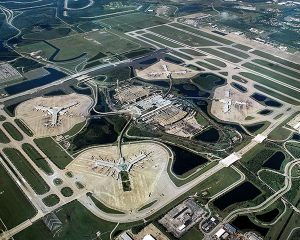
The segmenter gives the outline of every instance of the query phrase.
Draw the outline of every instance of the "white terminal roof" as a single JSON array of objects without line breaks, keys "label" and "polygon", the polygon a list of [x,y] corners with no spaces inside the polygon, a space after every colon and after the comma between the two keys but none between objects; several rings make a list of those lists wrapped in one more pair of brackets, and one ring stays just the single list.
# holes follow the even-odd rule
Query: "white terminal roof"
[{"label": "white terminal roof", "polygon": [[299,127],[300,129],[300,122],[296,123],[298,124],[295,124],[293,128],[297,130],[300,130]]},{"label": "white terminal roof", "polygon": [[220,229],[219,229],[215,235],[216,237],[220,238],[226,231],[222,228]]},{"label": "white terminal roof", "polygon": [[143,240],[157,240],[149,234],[145,236],[144,236]]},{"label": "white terminal roof", "polygon": [[225,158],[220,161],[220,163],[226,166],[227,167],[228,167],[235,162],[241,158],[240,156],[235,153],[232,153],[232,154]]}]

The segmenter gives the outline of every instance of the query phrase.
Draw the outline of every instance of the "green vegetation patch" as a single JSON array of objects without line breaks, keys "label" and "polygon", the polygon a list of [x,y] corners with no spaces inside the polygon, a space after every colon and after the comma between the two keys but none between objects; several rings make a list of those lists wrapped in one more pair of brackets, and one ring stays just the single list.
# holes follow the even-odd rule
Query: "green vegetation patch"
[{"label": "green vegetation patch", "polygon": [[244,155],[243,156],[241,160],[242,164],[250,171],[254,173],[255,173],[261,169],[264,162],[269,158],[275,153],[275,150],[273,149],[268,148],[262,145],[257,145],[257,146],[253,148]]},{"label": "green vegetation patch", "polygon": [[180,51],[181,51],[188,54],[195,56],[198,56],[196,57],[201,56],[207,56],[204,54],[199,52],[192,49],[180,49]]},{"label": "green vegetation patch", "polygon": [[10,142],[9,138],[6,136],[4,132],[0,129],[0,143],[2,143],[6,144]]},{"label": "green vegetation patch", "polygon": [[236,44],[232,46],[234,47],[241,50],[246,51],[248,51],[252,49],[253,48],[240,44]]},{"label": "green vegetation patch", "polygon": [[192,33],[197,34],[200,36],[208,38],[215,41],[219,42],[223,44],[228,45],[232,44],[233,42],[224,38],[217,36],[213,34],[208,33],[194,28],[190,27],[189,26],[177,23],[171,23],[170,25],[184,30],[188,31]]},{"label": "green vegetation patch", "polygon": [[[91,239],[96,238],[96,233],[100,231],[102,240],[110,240],[110,234],[112,230],[116,227],[117,223],[108,222],[99,218],[94,215],[87,209],[77,201],[73,201],[54,212],[63,224],[58,236],[56,235],[55,239],[76,240]],[[45,225],[42,220],[39,220],[29,227],[14,236],[14,240],[21,240],[28,239],[32,240],[49,239],[53,239],[53,234]],[[122,229],[123,224],[119,224],[119,228]],[[127,229],[130,228],[130,225],[126,225]]]},{"label": "green vegetation patch", "polygon": [[223,62],[219,60],[211,58],[207,58],[204,60],[219,67],[225,68],[227,65]]},{"label": "green vegetation patch", "polygon": [[273,97],[275,97],[275,98],[290,104],[295,105],[299,105],[300,103],[300,102],[297,101],[285,96],[281,94],[271,90],[265,87],[258,85],[254,84],[254,88]]},{"label": "green vegetation patch", "polygon": [[22,175],[24,178],[37,194],[43,194],[49,191],[50,189],[46,182],[43,179],[20,152],[16,149],[12,148],[4,148],[3,150],[4,154],[8,157],[11,162],[18,170]]},{"label": "green vegetation patch", "polygon": [[2,115],[0,115],[0,121],[5,121],[6,119],[6,117]]},{"label": "green vegetation patch", "polygon": [[35,144],[41,149],[44,153],[55,165],[61,169],[63,169],[74,159],[68,154],[67,154],[65,150],[59,145],[50,137],[45,137],[47,138],[34,139]]},{"label": "green vegetation patch", "polygon": [[296,158],[300,158],[300,143],[296,142],[287,142],[285,145],[285,146],[290,153]]},{"label": "green vegetation patch", "polygon": [[205,52],[213,55],[226,60],[234,63],[238,63],[242,61],[242,60],[238,58],[222,52],[211,48],[201,48],[201,50]]},{"label": "green vegetation patch", "polygon": [[250,57],[249,55],[237,50],[233,49],[234,48],[224,47],[220,47],[219,49],[223,51],[231,54],[241,58],[244,59],[246,59]]},{"label": "green vegetation patch", "polygon": [[[29,201],[7,172],[4,167],[0,163],[0,193],[1,191],[0,200],[0,217],[8,229],[10,229],[33,217],[36,213],[36,211]],[[0,232],[6,230],[2,228],[2,224],[0,224]]]},{"label": "green vegetation patch", "polygon": [[7,132],[8,132],[11,137],[17,141],[19,141],[23,140],[23,138],[22,134],[18,131],[14,125],[9,122],[5,122],[4,121],[3,126]]},{"label": "green vegetation patch", "polygon": [[281,66],[277,64],[267,61],[260,59],[255,59],[251,61],[253,62],[260,65],[271,69],[278,72],[288,75],[297,79],[300,79],[300,73],[297,72]]},{"label": "green vegetation patch", "polygon": [[286,66],[289,67],[296,69],[296,70],[300,70],[300,64],[297,64],[293,62],[275,56],[261,51],[259,50],[255,50],[251,52],[256,55],[267,59]]},{"label": "green vegetation patch", "polygon": [[192,47],[198,47],[212,46],[216,46],[220,45],[216,43],[211,41],[204,38],[199,37],[176,29],[165,25],[157,27],[156,27],[149,29],[153,32],[159,34],[163,36],[188,45]]},{"label": "green vegetation patch", "polygon": [[270,171],[264,170],[259,172],[259,176],[261,179],[262,180],[273,189],[276,191],[280,190],[284,185],[284,183],[285,177],[283,175]]},{"label": "green vegetation patch", "polygon": [[63,180],[59,178],[55,178],[53,181],[54,185],[58,186],[62,184],[63,182]]},{"label": "green vegetation patch", "polygon": [[73,195],[73,190],[69,187],[63,187],[61,190],[62,195],[65,197],[69,197]]},{"label": "green vegetation patch", "polygon": [[24,151],[38,167],[46,173],[46,174],[51,175],[53,174],[53,170],[47,162],[33,146],[27,143],[24,143],[22,146],[22,148]]},{"label": "green vegetation patch", "polygon": [[201,61],[197,62],[196,63],[202,67],[206,68],[210,70],[216,70],[214,71],[220,70],[220,69],[212,65],[205,62],[199,62]]},{"label": "green vegetation patch", "polygon": [[154,41],[167,46],[170,47],[175,48],[179,48],[183,46],[181,45],[168,40],[162,38],[149,33],[148,33],[144,35],[143,36],[143,37],[148,38]]},{"label": "green vegetation patch", "polygon": [[115,214],[124,214],[124,212],[119,211],[115,209],[113,209],[108,207],[96,198],[90,193],[87,193],[87,194],[92,200],[96,206],[98,208],[104,212],[106,213]]},{"label": "green vegetation patch", "polygon": [[14,120],[15,122],[24,133],[29,136],[32,137],[33,135],[32,131],[27,127],[23,121],[19,119],[16,119]]},{"label": "green vegetation patch", "polygon": [[286,87],[280,84],[273,82],[272,81],[265,78],[251,73],[245,72],[244,72],[239,73],[239,74],[256,82],[271,88],[278,91],[295,98],[300,100],[300,97],[299,92]]},{"label": "green vegetation patch", "polygon": [[246,63],[241,65],[247,68],[252,70],[269,77],[284,83],[291,85],[295,87],[300,88],[300,82],[298,81],[285,76],[277,73],[273,71],[267,69],[251,63]]},{"label": "green vegetation patch", "polygon": [[192,60],[193,58],[187,55],[177,51],[173,51],[172,54],[176,55],[176,56],[186,60]]},{"label": "green vegetation patch", "polygon": [[42,199],[43,202],[46,206],[51,207],[59,203],[60,199],[59,198],[56,194],[53,194],[49,195]]},{"label": "green vegetation patch", "polygon": [[131,185],[128,172],[125,171],[121,171],[120,174],[121,179],[122,183],[123,191],[131,191]]}]

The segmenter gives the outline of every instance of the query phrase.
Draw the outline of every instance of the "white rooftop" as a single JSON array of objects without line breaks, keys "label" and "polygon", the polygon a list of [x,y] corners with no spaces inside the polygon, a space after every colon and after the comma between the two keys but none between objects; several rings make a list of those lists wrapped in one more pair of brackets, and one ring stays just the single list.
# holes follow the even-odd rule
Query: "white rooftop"
[{"label": "white rooftop", "polygon": [[267,137],[261,134],[259,134],[257,135],[256,136],[253,140],[254,141],[260,143],[262,143],[266,138]]},{"label": "white rooftop", "polygon": [[220,163],[226,166],[227,167],[228,167],[235,162],[241,158],[238,154],[234,153],[232,153],[232,154],[225,158],[220,161]]},{"label": "white rooftop", "polygon": [[149,233],[148,235],[144,236],[143,240],[155,240],[154,236],[153,238]]}]

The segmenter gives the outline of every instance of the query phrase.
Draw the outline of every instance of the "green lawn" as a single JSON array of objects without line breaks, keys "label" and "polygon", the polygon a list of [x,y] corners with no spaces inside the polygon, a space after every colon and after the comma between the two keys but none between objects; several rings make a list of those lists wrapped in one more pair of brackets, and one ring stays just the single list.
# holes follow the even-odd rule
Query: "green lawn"
[{"label": "green lawn", "polygon": [[277,64],[275,64],[271,62],[260,59],[254,59],[253,62],[260,65],[264,67],[266,67],[275,71],[288,75],[297,79],[300,79],[300,73],[293,71],[287,68],[281,66]]},{"label": "green lawn", "polygon": [[27,127],[23,121],[19,119],[16,119],[14,120],[15,122],[24,133],[29,136],[32,137],[33,135],[32,131]]},{"label": "green lawn", "polygon": [[14,125],[9,122],[5,122],[4,121],[3,126],[5,129],[9,134],[12,138],[18,141],[24,140],[23,139],[23,138],[22,134],[18,131]]},{"label": "green lawn", "polygon": [[11,148],[4,148],[3,151],[10,161],[18,170],[22,175],[24,178],[37,194],[43,194],[49,191],[50,188],[40,175],[38,173],[25,158],[17,149]]},{"label": "green lawn", "polygon": [[45,137],[47,138],[34,139],[34,141],[36,144],[44,153],[55,165],[61,169],[63,169],[74,159],[66,153],[51,137]]},{"label": "green lawn", "polygon": [[290,85],[295,87],[300,88],[300,82],[291,78],[285,76],[277,73],[273,71],[267,69],[251,63],[246,63],[241,65],[247,68],[257,72],[266,76],[274,79],[279,81]]},{"label": "green lawn", "polygon": [[242,60],[238,58],[222,52],[211,48],[201,48],[201,50],[205,52],[213,55],[226,60],[234,63],[238,63],[242,61]]},{"label": "green lawn", "polygon": [[205,54],[198,52],[192,49],[181,49],[179,50],[183,52],[191,55],[199,57],[197,56],[207,56]]},{"label": "green lawn", "polygon": [[6,136],[4,132],[0,129],[0,143],[2,143],[6,144],[10,142],[9,138]]},{"label": "green lawn", "polygon": [[[51,240],[55,239],[60,240],[77,240],[92,239],[96,238],[96,233],[100,231],[102,240],[110,240],[110,234],[112,230],[116,227],[117,223],[109,222],[98,218],[77,201],[76,200],[55,211],[54,212],[63,224],[60,232],[53,237],[53,233],[51,233],[45,225],[42,220],[39,220],[29,227],[14,236],[14,240],[25,240],[23,239],[38,240],[42,239],[45,240]],[[129,223],[125,224],[120,224],[117,229],[122,230],[130,228],[139,223]]]},{"label": "green lawn", "polygon": [[275,98],[283,101],[293,105],[299,105],[300,103],[300,102],[297,101],[287,97],[281,94],[264,87],[259,85],[254,84],[254,88],[273,97],[275,97]]},{"label": "green lawn", "polygon": [[210,70],[220,70],[220,69],[212,65],[205,62],[199,62],[201,61],[197,62],[196,63],[202,67],[206,68]]},{"label": "green lawn", "polygon": [[46,206],[51,207],[57,204],[57,202],[58,204],[60,200],[58,196],[54,194],[51,194],[49,195],[42,199],[42,200]]},{"label": "green lawn", "polygon": [[[0,163],[0,207],[0,217],[8,229],[10,229],[20,224],[28,219],[33,217],[36,213],[36,211],[29,201],[22,192],[6,171],[4,167]],[[0,231],[6,229],[1,229],[2,224],[0,227]]]},{"label": "green lawn", "polygon": [[209,58],[207,58],[204,60],[219,67],[224,68],[227,66],[225,63],[217,59]]},{"label": "green lawn", "polygon": [[219,47],[221,48],[217,48],[223,51],[231,54],[241,58],[244,59],[250,58],[249,57],[249,55],[245,53],[232,48],[226,47]]},{"label": "green lawn", "polygon": [[252,52],[252,53],[256,55],[267,59],[275,62],[286,66],[289,67],[293,68],[297,70],[300,70],[300,64],[295,63],[275,56],[261,51],[260,50],[256,50]]},{"label": "green lawn", "polygon": [[233,45],[233,47],[244,51],[248,51],[252,49],[253,48],[240,44],[235,44],[237,45]]},{"label": "green lawn", "polygon": [[47,162],[39,153],[33,146],[27,143],[24,143],[22,146],[22,148],[27,155],[32,159],[37,166],[47,174],[49,175],[53,174],[53,170]]},{"label": "green lawn", "polygon": [[300,100],[300,97],[299,92],[296,91],[279,84],[260,76],[247,72],[241,72],[239,74],[256,82],[266,86],[283,93],[287,95],[295,98]]}]

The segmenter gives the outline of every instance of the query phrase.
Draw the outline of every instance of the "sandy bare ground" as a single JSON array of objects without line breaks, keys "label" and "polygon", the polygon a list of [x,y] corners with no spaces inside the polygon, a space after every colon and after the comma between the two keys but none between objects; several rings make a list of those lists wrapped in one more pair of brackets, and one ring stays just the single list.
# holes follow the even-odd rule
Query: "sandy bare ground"
[{"label": "sandy bare ground", "polygon": [[112,176],[112,170],[107,167],[95,167],[95,161],[100,158],[105,161],[114,162],[118,162],[119,156],[117,146],[101,146],[86,150],[77,156],[74,161],[67,166],[67,170],[70,170],[76,174],[85,184],[86,188],[96,196],[98,200],[105,204],[106,206],[126,212],[135,211],[139,209],[147,203],[153,201],[152,197],[155,195],[156,191],[161,191],[164,184],[168,184],[169,178],[167,171],[167,166],[170,156],[170,154],[165,147],[159,144],[147,142],[139,142],[130,144],[122,145],[122,151],[125,162],[133,159],[142,152],[146,154],[147,156],[144,160],[133,166],[129,173],[129,176],[132,190],[124,193],[120,177],[119,180]]},{"label": "sandy bare ground", "polygon": [[[73,94],[57,96],[45,97],[39,97],[32,99],[26,101],[17,106],[16,111],[16,118],[22,119],[26,123],[29,128],[34,133],[35,137],[39,137],[54,136],[62,134],[68,131],[77,124],[83,121],[85,121],[86,117],[89,113],[88,111],[93,103],[93,99],[87,96],[73,93]],[[39,105],[50,107],[63,107],[73,102],[77,102],[77,105],[71,107],[64,115],[59,115],[58,119],[60,120],[61,124],[56,126],[45,126],[51,119],[52,116],[46,112],[36,110],[35,107]]]}]

